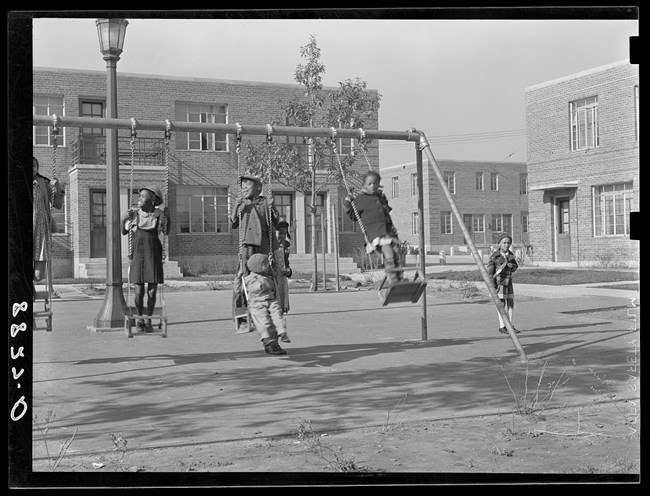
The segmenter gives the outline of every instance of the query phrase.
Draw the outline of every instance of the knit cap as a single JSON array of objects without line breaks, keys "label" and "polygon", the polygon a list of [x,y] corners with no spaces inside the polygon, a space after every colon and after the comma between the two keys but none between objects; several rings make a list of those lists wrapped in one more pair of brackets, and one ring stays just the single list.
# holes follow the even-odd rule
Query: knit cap
[{"label": "knit cap", "polygon": [[259,253],[252,255],[247,262],[247,266],[250,271],[254,273],[261,274],[265,272],[263,268],[263,264],[268,258],[267,256]]}]

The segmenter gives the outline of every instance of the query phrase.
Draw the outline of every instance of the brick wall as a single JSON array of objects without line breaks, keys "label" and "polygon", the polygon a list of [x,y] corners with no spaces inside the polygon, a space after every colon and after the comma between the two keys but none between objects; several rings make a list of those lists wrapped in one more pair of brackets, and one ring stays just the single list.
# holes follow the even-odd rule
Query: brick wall
[{"label": "brick wall", "polygon": [[[638,242],[629,240],[628,236],[595,237],[593,225],[593,186],[632,181],[634,190],[633,210],[638,210],[639,186],[639,152],[636,134],[634,88],[638,83],[638,67],[625,63],[616,63],[525,89],[529,184],[532,189],[574,181],[577,187],[531,192],[529,199],[531,242],[535,249],[535,259],[541,261],[556,261],[554,238],[555,229],[553,207],[556,198],[567,197],[570,205],[571,261],[594,264],[609,253],[615,262],[628,263],[638,259]],[[571,151],[569,102],[593,96],[598,98],[598,121],[600,144],[594,148]]]},{"label": "brick wall", "polygon": [[[457,207],[461,214],[485,215],[485,233],[473,233],[471,225],[467,226],[473,237],[474,244],[478,246],[487,246],[493,244],[493,229],[488,226],[492,221],[492,214],[508,214],[512,216],[514,245],[524,245],[528,243],[528,234],[522,233],[521,216],[528,208],[528,196],[520,194],[520,174],[526,174],[526,163],[505,163],[476,161],[437,160],[438,167],[443,175],[447,172],[455,174],[455,192],[452,196]],[[448,254],[450,246],[461,246],[467,244],[457,219],[452,215],[452,234],[441,233],[441,213],[453,211],[430,164],[424,159],[423,166],[425,242],[430,252],[436,253],[440,250],[445,250]],[[391,215],[396,226],[401,240],[413,245],[419,245],[419,235],[412,233],[411,214],[418,211],[417,202],[417,194],[411,195],[411,175],[417,172],[415,162],[403,165],[388,167],[381,170],[383,188],[393,209]],[[498,191],[490,191],[490,176],[493,172],[498,174],[499,180]],[[484,172],[484,190],[476,191],[476,172]],[[397,177],[399,185],[399,198],[392,198],[392,177]]]},{"label": "brick wall", "polygon": [[[166,119],[174,120],[176,102],[228,105],[228,123],[263,125],[272,122],[281,115],[280,101],[289,101],[304,90],[297,85],[124,74],[118,71],[117,80],[118,103],[117,118],[162,121]],[[70,258],[70,252],[74,252],[75,263],[90,256],[89,237],[90,217],[87,213],[91,188],[105,188],[106,178],[104,165],[72,167],[71,143],[78,138],[79,130],[74,128],[62,128],[56,152],[57,176],[70,186],[68,195],[70,228],[68,253],[57,256]],[[226,186],[236,195],[238,191],[236,154],[231,136],[230,151],[207,152],[176,149],[176,136],[172,133],[169,157],[169,190],[167,202],[173,215],[176,207],[176,187],[180,185],[211,186]],[[33,75],[34,94],[64,96],[65,116],[80,116],[80,99],[104,101],[106,94],[106,74],[102,72],[55,69],[35,69]],[[238,233],[193,234],[177,233],[173,224],[169,239],[169,259],[194,265],[205,264],[217,255],[229,255],[237,252]],[[134,187],[154,183],[163,189],[166,171],[152,166],[135,170]],[[34,147],[34,155],[39,159],[43,175],[52,174],[52,147]],[[355,236],[344,233],[340,245],[340,255],[350,256]],[[368,157],[373,164],[378,164],[378,145],[376,141],[368,145]],[[330,185],[323,188],[337,205],[341,188],[337,185]],[[128,188],[130,167],[120,167],[120,187]],[[138,138],[163,138],[163,132],[138,130]],[[243,141],[262,142],[266,137],[244,135]],[[378,115],[365,122],[366,128],[377,128]],[[363,158],[359,157],[356,170],[363,171],[367,166]],[[118,135],[126,139],[131,135],[129,129],[119,129]],[[281,185],[273,185],[274,191],[286,188]]]}]

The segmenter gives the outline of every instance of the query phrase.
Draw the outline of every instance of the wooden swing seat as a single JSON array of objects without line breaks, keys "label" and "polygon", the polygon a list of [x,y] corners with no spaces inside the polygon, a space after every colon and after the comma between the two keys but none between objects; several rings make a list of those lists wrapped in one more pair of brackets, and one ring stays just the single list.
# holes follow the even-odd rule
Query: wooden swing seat
[{"label": "wooden swing seat", "polygon": [[[167,337],[167,322],[168,320],[164,310],[164,302],[163,305],[155,308],[152,315],[138,315],[135,306],[129,306],[125,314],[125,320],[124,329],[128,338],[133,338],[134,335],[155,336]],[[158,320],[158,324],[154,328],[159,329],[152,332],[136,331],[137,327],[135,325],[136,320],[143,320],[151,323],[155,320]]]},{"label": "wooden swing seat", "polygon": [[[33,330],[44,330],[48,332],[52,332],[52,323],[53,313],[51,307],[51,295],[49,291],[36,291],[34,295],[33,326]],[[36,311],[36,304],[41,301],[43,302],[43,311]],[[37,319],[44,319],[45,325],[37,325]]]},{"label": "wooden swing seat", "polygon": [[387,273],[381,282],[377,290],[383,306],[393,303],[408,302],[417,303],[425,290],[427,285],[425,278],[421,271],[417,271],[412,280],[404,279],[400,281],[388,282],[388,272],[403,272],[404,268],[395,268],[393,269],[386,269]]}]

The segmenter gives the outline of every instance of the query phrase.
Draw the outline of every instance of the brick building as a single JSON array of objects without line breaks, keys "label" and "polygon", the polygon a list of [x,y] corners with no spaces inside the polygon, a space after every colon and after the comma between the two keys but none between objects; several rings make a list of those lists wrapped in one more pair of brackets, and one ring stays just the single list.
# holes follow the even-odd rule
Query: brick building
[{"label": "brick building", "polygon": [[[528,205],[526,164],[519,162],[505,162],[437,160],[438,166],[468,229],[473,237],[473,243],[480,248],[486,248],[495,243],[498,233],[505,231],[512,233],[514,247],[528,246]],[[442,250],[449,254],[451,247],[463,249],[467,243],[436,176],[425,157],[423,163],[425,249],[432,254]],[[416,163],[411,163],[381,168],[383,189],[393,209],[391,213],[401,241],[406,241],[412,246],[419,246]]]},{"label": "brick building", "polygon": [[534,248],[535,260],[543,262],[569,262],[586,265],[637,264],[640,242],[630,239],[629,213],[639,209],[639,79],[638,66],[621,61],[526,88],[527,163],[529,184],[530,240]]},{"label": "brick building", "polygon": [[[174,222],[168,240],[169,256],[165,271],[212,269],[235,265],[238,244],[237,231],[231,231],[228,220],[229,211],[239,191],[234,136],[215,133],[173,132],[167,147],[162,132],[139,130],[132,149],[130,129],[118,130],[121,212],[125,211],[131,202],[129,188],[152,184],[168,191],[167,202]],[[106,199],[105,132],[99,128],[61,128],[55,143],[49,126],[34,126],[33,153],[40,163],[42,175],[55,175],[66,184],[66,203],[63,211],[54,211],[59,233],[54,235],[53,277],[101,277],[105,275]],[[304,91],[299,85],[142,75],[117,73],[118,118],[142,120],[266,125],[280,114],[280,102],[292,99]],[[34,68],[33,73],[33,94],[34,114],[100,118],[106,115],[106,76],[105,72],[42,68]],[[327,228],[323,241],[321,222],[330,227],[330,206],[335,205],[340,229],[339,252],[341,256],[352,256],[352,248],[362,243],[361,235],[341,216],[341,203],[346,190],[337,184],[326,184],[324,173],[317,175],[319,214],[317,224],[317,253],[322,253],[324,241],[326,253],[332,253],[333,230]],[[282,215],[291,225],[292,249],[298,254],[312,253],[309,208],[310,196],[281,184],[272,184],[273,198]],[[378,162],[378,145],[376,141],[368,144],[367,153],[371,161]],[[377,128],[377,113],[365,122],[368,128]],[[350,151],[355,144],[339,140],[342,151]],[[126,265],[127,240],[122,238],[122,258]],[[244,135],[243,140],[262,140],[266,137]],[[101,271],[90,274],[93,266],[99,267]],[[296,138],[274,137],[283,141]]]}]

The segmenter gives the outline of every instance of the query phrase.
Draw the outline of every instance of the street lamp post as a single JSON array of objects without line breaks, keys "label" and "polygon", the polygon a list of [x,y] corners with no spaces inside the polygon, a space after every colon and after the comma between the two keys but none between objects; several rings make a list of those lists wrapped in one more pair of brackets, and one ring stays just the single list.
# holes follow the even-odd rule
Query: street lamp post
[{"label": "street lamp post", "polygon": [[[107,226],[106,249],[107,260],[106,273],[106,291],[103,304],[93,323],[96,328],[123,328],[126,304],[122,288],[122,270],[120,228],[119,164],[118,159],[118,130],[110,128],[106,130],[106,169],[107,195]],[[107,68],[107,101],[106,118],[117,118],[117,99],[116,66],[122,52],[126,28],[129,22],[125,19],[96,19],[101,52]]]}]

